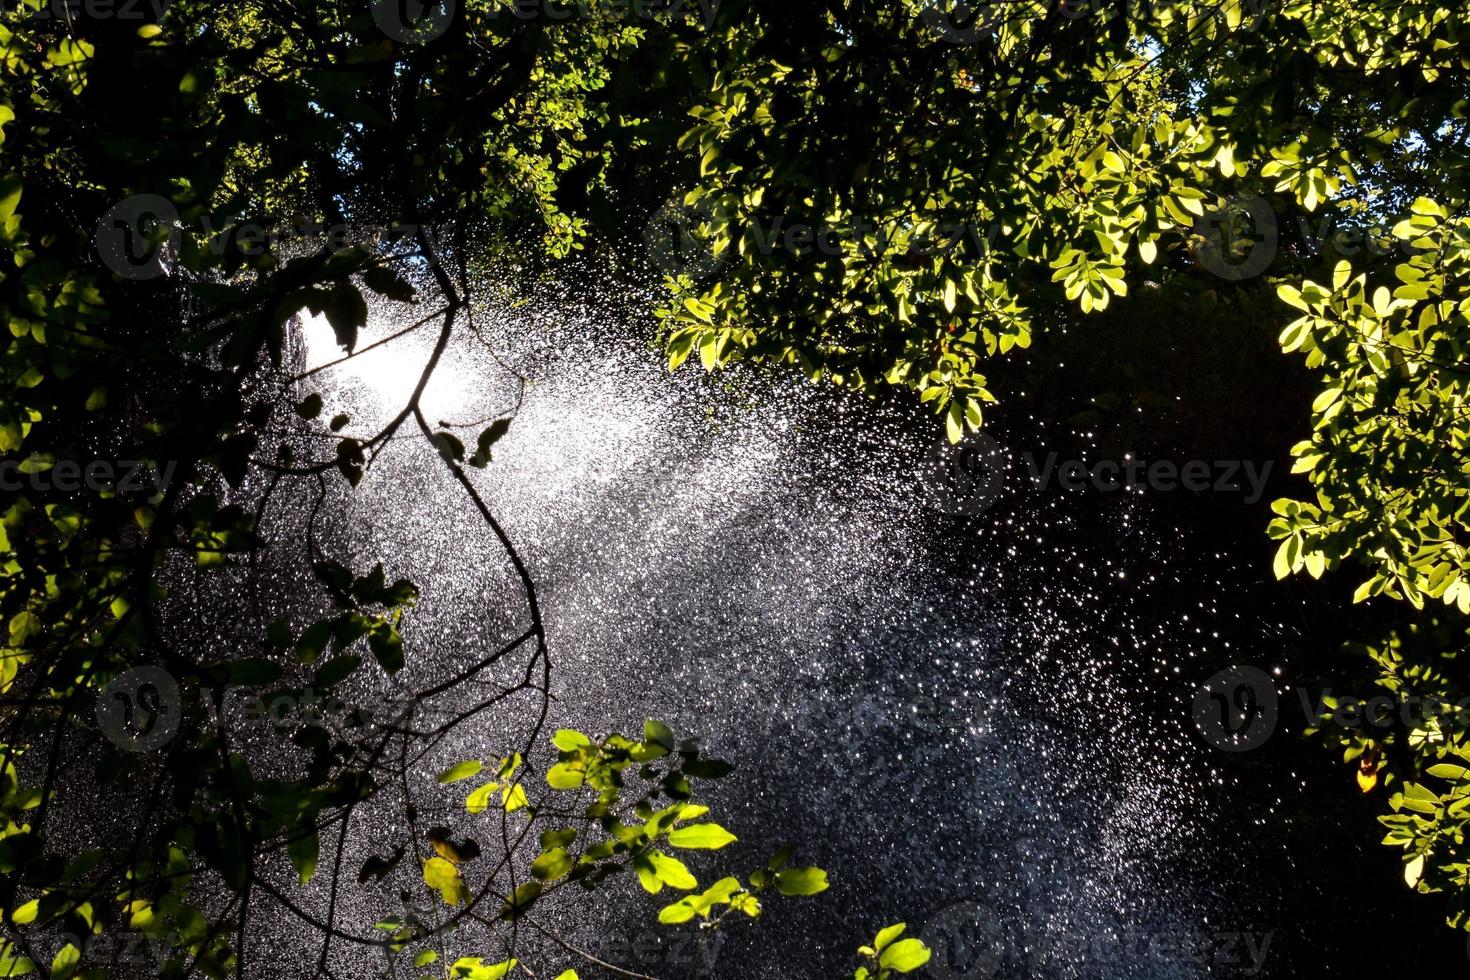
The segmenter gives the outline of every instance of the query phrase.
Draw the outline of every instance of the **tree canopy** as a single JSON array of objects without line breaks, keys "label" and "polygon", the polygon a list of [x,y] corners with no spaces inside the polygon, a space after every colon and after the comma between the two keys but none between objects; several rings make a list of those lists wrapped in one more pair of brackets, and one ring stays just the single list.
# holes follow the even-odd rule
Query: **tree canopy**
[{"label": "tree canopy", "polygon": [[[506,268],[526,282],[586,267],[661,281],[658,336],[671,367],[759,362],[867,391],[903,389],[935,409],[953,441],[984,425],[988,362],[1148,289],[1213,303],[1233,293],[1279,292],[1283,348],[1321,376],[1321,396],[1302,412],[1302,498],[1275,504],[1279,575],[1365,569],[1357,597],[1443,604],[1453,632],[1469,612],[1464,345],[1470,308],[1465,18],[1454,6],[1333,0],[1044,0],[671,4],[478,0],[427,7],[416,20],[391,2],[278,0],[64,6],[25,0],[0,25],[0,231],[7,253],[0,294],[7,327],[0,447],[23,477],[0,486],[0,612],[7,623],[0,881],[10,941],[1,971],[77,975],[77,952],[37,963],[27,931],[58,920],[87,935],[129,930],[174,937],[165,976],[249,974],[246,931],[260,863],[283,855],[304,882],[316,874],[320,833],[346,833],[354,808],[387,792],[376,765],[419,736],[410,713],[359,741],[303,734],[301,779],[258,779],[248,755],[209,731],[170,743],[168,765],[150,767],[99,744],[88,718],[95,695],[131,669],[159,666],[180,685],[187,732],[236,684],[319,691],[411,660],[398,628],[418,587],[326,553],[311,556],[326,613],[309,621],[264,623],[256,649],[209,656],[185,648],[167,620],[171,567],[221,568],[256,559],[263,501],[289,481],[358,480],[399,435],[427,439],[511,559],[524,591],[526,629],[496,655],[523,665],[529,703],[525,744],[493,748],[440,780],[479,779],[468,812],[533,813],[496,872],[467,885],[465,841],[414,834],[415,862],[453,920],[500,923],[505,956],[454,960],[458,976],[499,977],[514,969],[516,924],[546,889],[632,870],[647,891],[685,891],[658,916],[669,925],[760,911],[760,894],[814,895],[826,877],[780,851],[766,868],[704,888],[669,848],[719,849],[729,836],[690,800],[693,779],[719,777],[723,765],[653,721],[639,738],[556,732],[554,761],[534,782],[551,660],[533,579],[474,483],[512,418],[458,434],[427,419],[419,403],[452,336],[478,332],[481,270]],[[437,341],[410,400],[376,433],[333,417],[289,353],[299,313],[325,315],[346,357],[378,304],[412,304]],[[1410,735],[1413,752],[1383,773],[1412,886],[1467,892],[1462,832],[1470,743],[1449,728]],[[100,855],[53,831],[62,755],[84,734],[138,778],[124,785],[139,814],[132,849]],[[859,976],[915,970],[928,954],[886,928],[864,952]],[[392,874],[402,854],[333,875],[318,970],[338,937],[336,888]],[[77,460],[139,460],[172,478],[139,486],[72,473]],[[1354,248],[1337,238],[1316,252],[1300,232],[1326,220],[1375,229]],[[381,921],[379,946],[409,951],[442,926]],[[1384,660],[1387,686],[1434,661],[1373,637],[1401,652]],[[553,827],[551,795],[586,792],[578,818]],[[189,879],[203,868],[234,897],[205,904]],[[328,450],[304,457],[282,433],[306,429]],[[1381,758],[1380,745],[1355,744],[1348,759]]]}]

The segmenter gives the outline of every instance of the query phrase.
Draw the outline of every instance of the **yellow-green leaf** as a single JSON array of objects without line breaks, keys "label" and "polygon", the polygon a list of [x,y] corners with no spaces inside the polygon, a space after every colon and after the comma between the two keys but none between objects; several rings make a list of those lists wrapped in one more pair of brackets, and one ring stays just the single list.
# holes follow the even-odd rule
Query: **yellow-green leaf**
[{"label": "yellow-green leaf", "polygon": [[438,777],[438,781],[442,786],[468,779],[480,773],[484,767],[482,762],[478,760],[468,760],[456,764],[443,772]]},{"label": "yellow-green leaf", "polygon": [[677,828],[670,833],[668,838],[670,845],[684,849],[698,849],[711,850],[720,849],[737,840],[735,836],[717,824],[708,823]]},{"label": "yellow-green leaf", "polygon": [[439,857],[434,857],[425,862],[423,876],[426,885],[439,893],[445,903],[455,907],[468,899],[468,890],[458,870],[451,862]]}]

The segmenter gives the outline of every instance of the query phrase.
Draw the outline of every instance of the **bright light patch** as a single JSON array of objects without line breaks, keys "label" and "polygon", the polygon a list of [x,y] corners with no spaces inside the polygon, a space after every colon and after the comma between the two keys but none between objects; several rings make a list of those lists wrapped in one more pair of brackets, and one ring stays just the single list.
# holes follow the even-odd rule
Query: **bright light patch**
[{"label": "bright light patch", "polygon": [[[438,322],[427,324],[417,331],[362,353],[314,376],[324,390],[337,393],[353,416],[391,417],[408,404],[431,355]],[[423,408],[431,420],[454,417],[474,408],[479,402],[475,373],[452,349],[441,359],[423,399]],[[308,371],[340,360],[345,356],[326,317],[302,312],[302,332]],[[369,321],[358,341],[359,351],[403,328],[400,324]]]}]

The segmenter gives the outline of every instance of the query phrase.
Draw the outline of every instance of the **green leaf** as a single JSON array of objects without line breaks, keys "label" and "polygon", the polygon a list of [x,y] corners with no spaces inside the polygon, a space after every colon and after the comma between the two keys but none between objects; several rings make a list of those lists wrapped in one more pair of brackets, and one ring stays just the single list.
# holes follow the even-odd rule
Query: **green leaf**
[{"label": "green leaf", "polygon": [[10,619],[8,626],[10,646],[17,647],[24,645],[28,640],[42,632],[41,619],[28,611],[23,611],[18,613]]},{"label": "green leaf", "polygon": [[661,909],[658,918],[660,923],[666,925],[678,925],[688,922],[696,916],[696,900],[688,897]]},{"label": "green leaf", "polygon": [[463,958],[455,962],[450,971],[453,976],[465,980],[503,980],[515,967],[518,961],[514,959],[494,964],[486,964],[482,958]]},{"label": "green leaf", "polygon": [[331,621],[323,620],[313,624],[304,631],[297,643],[298,660],[304,664],[313,663],[325,649],[332,637],[333,629]]},{"label": "green leaf", "polygon": [[315,825],[298,829],[295,837],[288,842],[287,849],[289,859],[293,868],[297,873],[301,884],[307,884],[314,874],[319,858],[319,836]]},{"label": "green leaf", "polygon": [[565,791],[577,789],[582,786],[585,778],[584,772],[566,763],[558,763],[549,770],[546,778],[549,785],[554,789]]},{"label": "green leaf", "polygon": [[579,833],[574,827],[560,830],[550,830],[543,832],[540,836],[540,842],[543,850],[548,850],[559,847],[569,847],[576,839]]},{"label": "green leaf", "polygon": [[489,808],[493,794],[500,788],[498,783],[489,783],[476,789],[466,799],[466,808],[469,813],[476,814],[485,812]]},{"label": "green leaf", "polygon": [[467,760],[456,764],[440,774],[437,778],[439,785],[447,785],[474,777],[482,771],[485,765],[479,760]]},{"label": "green leaf", "polygon": [[0,179],[0,223],[7,221],[15,214],[22,194],[22,182],[20,177],[15,175],[8,175]]},{"label": "green leaf", "polygon": [[656,870],[646,856],[640,855],[633,859],[633,867],[641,886],[650,894],[658,894],[663,890],[664,884],[657,874]]},{"label": "green leaf", "polygon": [[570,871],[573,864],[573,859],[565,848],[557,847],[539,856],[532,862],[531,873],[537,879],[543,881],[555,881]]},{"label": "green leaf", "polygon": [[707,823],[677,828],[669,834],[668,841],[672,846],[684,849],[718,850],[737,840],[735,836],[717,824]]},{"label": "green leaf", "polygon": [[1273,561],[1273,573],[1278,580],[1283,580],[1289,577],[1292,571],[1292,563],[1291,559],[1293,539],[1288,537],[1278,548]]},{"label": "green leaf", "polygon": [[0,939],[0,943],[4,944],[3,950],[0,950],[0,977],[15,977],[37,972],[36,963],[22,955],[20,948],[8,940]]},{"label": "green leaf", "polygon": [[665,926],[681,926],[709,907],[709,902],[704,901],[703,896],[689,895],[688,898],[682,898],[673,905],[666,905],[659,909],[659,922]]},{"label": "green leaf", "polygon": [[506,788],[503,797],[504,812],[510,813],[515,812],[529,805],[528,797],[522,784],[518,782]]},{"label": "green leaf", "polygon": [[880,930],[876,937],[872,948],[879,953],[885,949],[905,931],[907,923],[898,923]]},{"label": "green leaf", "polygon": [[362,661],[360,657],[349,655],[345,655],[331,659],[316,671],[313,680],[315,686],[323,688],[331,688],[340,683],[353,673],[360,665]]},{"label": "green leaf", "polygon": [[734,767],[728,763],[720,760],[704,759],[706,760],[692,760],[685,763],[683,769],[686,775],[698,778],[711,779],[718,779],[723,778],[731,773]]},{"label": "green leaf", "polygon": [[53,980],[60,980],[71,977],[75,969],[81,963],[81,951],[75,944],[67,943],[58,953],[53,960],[51,967],[51,973]]},{"label": "green leaf", "polygon": [[686,890],[697,888],[698,882],[683,863],[672,857],[652,850],[647,856],[659,880],[675,889]]},{"label": "green leaf", "polygon": [[454,864],[440,857],[435,857],[427,860],[424,864],[423,878],[426,885],[439,893],[445,903],[451,906],[457,906],[468,899],[469,895],[468,889]]},{"label": "green leaf", "polygon": [[511,918],[515,918],[522,914],[534,904],[542,893],[543,885],[537,881],[531,881],[520,886],[509,898],[507,905],[506,915]]},{"label": "green leaf", "polygon": [[951,403],[946,414],[946,427],[948,438],[953,445],[959,443],[963,437],[965,423],[964,419],[965,407],[958,399]]},{"label": "green leaf", "polygon": [[931,959],[931,951],[920,940],[911,938],[899,941],[889,947],[880,954],[879,961],[880,966],[902,973],[908,973],[925,965]]},{"label": "green leaf", "polygon": [[293,641],[293,633],[289,623],[285,618],[273,620],[268,626],[266,633],[266,644],[271,647],[279,649],[289,648]]},{"label": "green leaf", "polygon": [[809,896],[825,891],[829,886],[826,872],[822,869],[814,867],[804,868],[784,868],[776,874],[776,888],[783,896]]},{"label": "green leaf", "polygon": [[552,742],[557,748],[565,752],[574,752],[580,749],[591,745],[591,740],[584,734],[578,731],[566,729],[560,729],[553,735]]},{"label": "green leaf", "polygon": [[685,331],[671,338],[668,344],[668,367],[670,371],[675,371],[685,362],[692,351],[695,335],[691,332]]},{"label": "green leaf", "polygon": [[669,727],[661,722],[650,719],[645,722],[644,731],[644,741],[663,747],[667,752],[673,752],[675,745],[674,735]]},{"label": "green leaf", "polygon": [[385,623],[374,628],[368,637],[369,648],[380,665],[390,673],[396,673],[405,666],[404,650],[402,638],[395,626]]},{"label": "green leaf", "polygon": [[701,364],[707,371],[713,371],[719,363],[719,335],[713,331],[708,331],[701,335],[698,347]]},{"label": "green leaf", "polygon": [[1407,863],[1404,869],[1404,878],[1407,885],[1411,888],[1416,888],[1423,876],[1426,857],[1422,853]]}]

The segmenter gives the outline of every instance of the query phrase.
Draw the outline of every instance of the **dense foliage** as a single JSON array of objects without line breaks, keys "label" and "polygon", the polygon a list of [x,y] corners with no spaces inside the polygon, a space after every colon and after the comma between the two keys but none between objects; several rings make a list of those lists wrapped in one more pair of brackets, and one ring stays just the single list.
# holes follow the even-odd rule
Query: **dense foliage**
[{"label": "dense foliage", "polygon": [[[1139,291],[1272,291],[1281,286],[1284,345],[1324,376],[1312,437],[1296,450],[1316,498],[1277,504],[1278,571],[1322,574],[1351,560],[1368,563],[1370,594],[1468,608],[1461,387],[1464,325],[1466,73],[1462,12],[1448,6],[1313,0],[1187,2],[815,3],[568,7],[483,0],[433,9],[411,24],[390,3],[183,0],[133,19],[96,5],[67,16],[31,0],[0,24],[0,232],[9,255],[0,292],[7,327],[0,446],[24,478],[4,484],[0,608],[8,628],[0,880],[12,966],[68,977],[83,966],[77,951],[41,963],[28,953],[31,931],[61,920],[78,935],[137,930],[174,938],[166,974],[247,975],[251,900],[264,891],[322,932],[316,969],[328,970],[334,944],[371,943],[476,978],[509,973],[524,909],[550,890],[630,869],[647,890],[688,892],[659,913],[669,925],[757,911],[762,889],[809,895],[826,880],[780,855],[765,869],[704,888],[668,848],[713,846],[726,832],[701,818],[686,777],[717,776],[721,767],[651,723],[642,740],[557,733],[557,755],[531,795],[552,660],[532,578],[474,484],[509,419],[457,433],[427,419],[418,405],[451,338],[477,331],[477,270],[510,264],[522,276],[553,274],[566,259],[667,273],[661,335],[671,365],[756,360],[868,390],[907,387],[943,414],[952,439],[983,423],[986,359],[1025,348],[1042,325],[1078,323]],[[445,773],[445,783],[495,770],[466,807],[514,828],[494,869],[468,885],[466,841],[431,827],[405,843],[454,924],[474,925],[481,958],[416,948],[446,925],[384,918],[385,930],[338,928],[336,889],[404,874],[398,854],[345,871],[337,843],[325,919],[292,904],[266,869],[283,859],[303,881],[316,875],[323,830],[346,838],[354,809],[398,790],[416,738],[413,715],[442,685],[409,698],[406,715],[362,738],[299,732],[300,773],[261,779],[249,755],[200,723],[236,684],[301,694],[397,674],[412,657],[398,629],[417,589],[309,547],[322,613],[260,621],[252,649],[198,652],[175,621],[184,565],[222,574],[270,549],[258,517],[278,486],[359,479],[399,436],[427,439],[512,562],[524,596],[525,630],[449,684],[513,661],[525,680],[490,699],[525,711],[527,738]],[[321,415],[322,399],[290,355],[297,314],[322,313],[349,357],[374,305],[419,303],[436,346],[408,403],[376,433]],[[182,732],[160,759],[129,759],[101,739],[89,718],[96,693],[143,664],[164,668],[181,689]],[[98,773],[125,773],[124,843],[99,854],[57,830],[57,799],[74,761],[102,755]],[[1465,813],[1455,788],[1424,826],[1393,825],[1420,887],[1467,888],[1456,850]],[[862,951],[861,977],[915,969],[926,953],[888,929]],[[77,477],[78,460],[140,460],[171,477],[147,486]],[[1340,219],[1387,228],[1366,248],[1309,239],[1296,231]],[[556,823],[545,795],[596,790],[574,823]],[[1454,734],[1415,742],[1410,768],[1461,748]],[[326,452],[299,452],[302,431]]]}]

